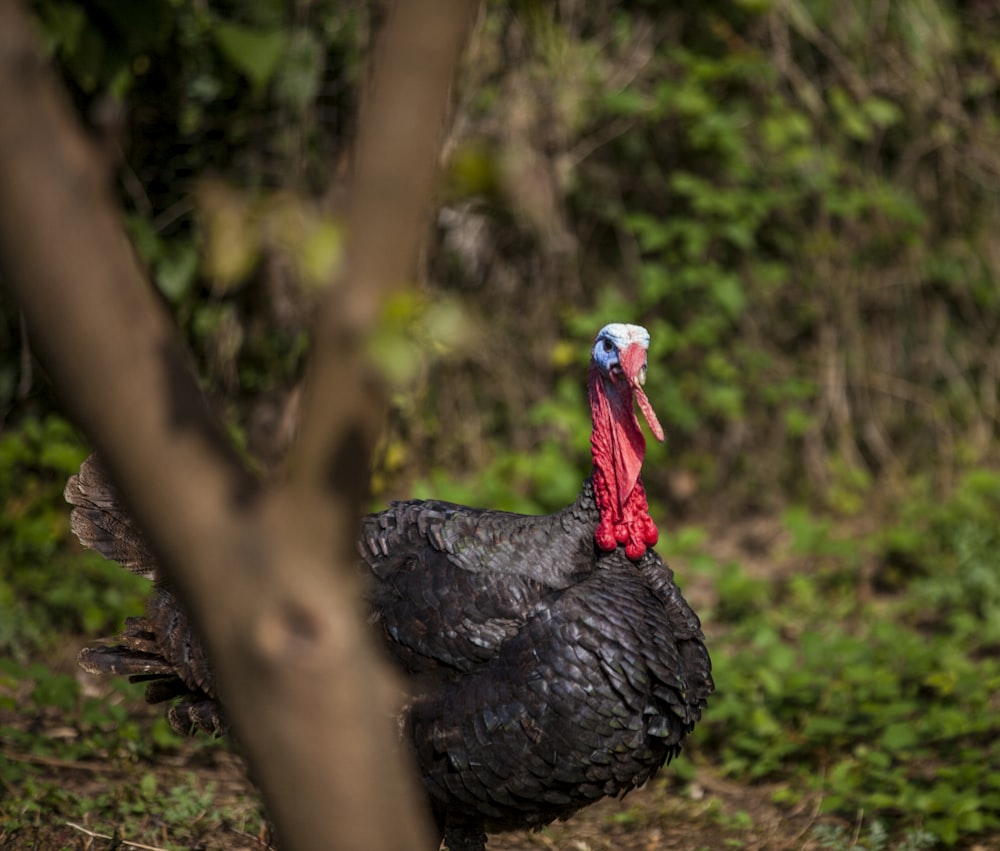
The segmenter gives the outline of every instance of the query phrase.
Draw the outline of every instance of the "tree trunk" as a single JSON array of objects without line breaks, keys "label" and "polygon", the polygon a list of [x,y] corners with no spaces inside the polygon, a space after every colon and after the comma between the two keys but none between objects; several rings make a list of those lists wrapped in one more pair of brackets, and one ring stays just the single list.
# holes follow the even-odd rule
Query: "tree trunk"
[{"label": "tree trunk", "polygon": [[262,792],[283,849],[427,849],[431,830],[405,757],[396,746],[391,679],[365,628],[354,554],[357,515],[366,495],[368,457],[381,403],[380,379],[365,357],[365,345],[386,295],[410,279],[420,233],[430,208],[432,183],[454,70],[478,5],[457,0],[409,0],[395,6],[388,18],[359,135],[345,268],[320,313],[290,481],[268,489],[250,477],[208,413],[175,330],[148,284],[124,235],[107,172],[75,120],[51,69],[40,59],[23,6],[14,0],[0,2],[0,270],[22,308],[33,344],[67,410],[88,433],[210,650],[227,714]]}]

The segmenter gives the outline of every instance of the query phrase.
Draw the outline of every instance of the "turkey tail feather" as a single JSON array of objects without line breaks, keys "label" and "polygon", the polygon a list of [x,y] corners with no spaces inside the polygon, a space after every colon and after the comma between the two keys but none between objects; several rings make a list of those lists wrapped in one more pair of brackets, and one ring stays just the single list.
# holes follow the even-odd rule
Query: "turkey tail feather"
[{"label": "turkey tail feather", "polygon": [[118,675],[133,678],[156,676],[171,676],[175,674],[174,668],[159,655],[142,653],[120,645],[105,646],[93,645],[82,649],[78,655],[77,660],[81,668],[89,673],[100,675]]},{"label": "turkey tail feather", "polygon": [[156,561],[141,530],[129,516],[105,469],[95,454],[83,462],[79,473],[70,477],[63,494],[72,507],[70,522],[72,530],[83,546],[158,584],[146,604],[147,616],[127,619],[124,631],[113,640],[85,647],[78,655],[79,666],[92,674],[127,676],[133,682],[146,682],[146,702],[157,703],[179,699],[168,711],[168,720],[177,733],[188,734],[200,729],[216,736],[224,734],[226,727],[215,698],[213,673],[206,654],[188,619],[173,595],[166,589]]},{"label": "turkey tail feather", "polygon": [[110,560],[117,562],[130,571],[154,581],[159,578],[157,563],[141,531],[130,518],[122,505],[117,492],[97,456],[92,454],[83,462],[79,473],[70,477],[64,491],[65,500],[73,506],[70,518],[71,529],[84,547],[95,551]]}]

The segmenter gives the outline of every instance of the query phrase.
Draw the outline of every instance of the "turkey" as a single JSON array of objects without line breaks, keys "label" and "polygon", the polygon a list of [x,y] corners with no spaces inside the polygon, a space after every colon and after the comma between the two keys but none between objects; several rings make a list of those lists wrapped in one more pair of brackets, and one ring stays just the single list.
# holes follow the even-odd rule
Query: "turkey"
[{"label": "turkey", "polygon": [[[644,391],[649,333],[638,325],[610,324],[599,332],[592,348],[588,387],[592,418],[592,472],[574,503],[550,516],[531,516],[435,501],[403,501],[362,519],[358,547],[367,582],[370,623],[394,663],[404,672],[408,690],[399,730],[414,752],[426,795],[446,846],[453,851],[483,850],[487,832],[540,827],[606,796],[620,796],[644,783],[678,752],[714,690],[710,662],[699,620],[674,583],[673,574],[653,549],[658,535],[639,476],[646,445],[635,409],[637,405],[657,440],[663,431]],[[162,580],[141,534],[124,513],[98,462],[92,456],[66,486],[73,529],[84,545],[155,581],[146,617],[130,619],[115,643],[85,647],[78,660],[85,670],[147,681],[147,701],[173,701],[167,716],[177,731],[226,732],[209,663],[182,610]]]}]

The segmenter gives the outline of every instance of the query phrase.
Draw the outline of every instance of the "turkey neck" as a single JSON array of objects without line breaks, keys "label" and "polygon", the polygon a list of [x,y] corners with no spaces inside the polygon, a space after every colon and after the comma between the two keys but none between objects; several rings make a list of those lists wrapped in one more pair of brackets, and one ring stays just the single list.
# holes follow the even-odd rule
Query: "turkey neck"
[{"label": "turkey neck", "polygon": [[591,441],[594,495],[600,516],[594,540],[600,549],[610,552],[622,544],[629,559],[638,560],[658,539],[658,531],[649,513],[645,492],[640,479],[646,444],[635,412],[632,391],[624,378],[615,383],[592,364],[590,368],[588,390],[593,426]]}]

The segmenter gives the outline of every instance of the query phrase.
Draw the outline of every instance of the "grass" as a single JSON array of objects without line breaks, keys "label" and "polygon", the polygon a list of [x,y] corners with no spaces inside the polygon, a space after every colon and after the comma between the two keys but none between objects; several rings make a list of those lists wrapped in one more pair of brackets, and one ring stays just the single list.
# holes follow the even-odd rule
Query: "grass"
[{"label": "grass", "polygon": [[[235,759],[225,743],[206,739],[183,740],[172,734],[157,710],[140,705],[134,685],[114,683],[104,695],[84,697],[76,678],[38,663],[23,666],[7,661],[0,663],[0,840],[0,848],[75,848],[128,847],[128,837],[143,836],[143,844],[166,848],[222,847],[217,838],[227,834],[252,838],[266,834],[258,799],[245,793],[245,783],[233,784]],[[109,846],[92,844],[107,837]]]},{"label": "grass", "polygon": [[727,776],[748,782],[779,782],[776,800],[791,805],[810,792],[822,795],[822,811],[847,818],[862,811],[883,843],[855,838],[853,847],[912,847],[920,836],[948,846],[1000,829],[1000,659],[997,655],[1000,533],[995,518],[1000,515],[1000,476],[978,471],[965,478],[949,501],[934,503],[918,495],[900,509],[898,526],[881,527],[876,533],[856,533],[799,510],[785,513],[780,522],[782,545],[774,555],[788,562],[786,569],[757,576],[737,564],[704,557],[705,535],[689,529],[683,539],[692,572],[715,588],[716,603],[702,613],[710,631],[718,690],[701,730],[701,746]]},{"label": "grass", "polygon": [[841,825],[820,825],[815,829],[814,834],[821,847],[830,851],[847,851],[852,848],[861,851],[920,851],[934,847],[937,843],[934,835],[920,830],[910,831],[897,842],[892,842],[889,832],[882,821],[874,820],[863,833],[860,824],[852,831]]},{"label": "grass", "polygon": [[140,686],[110,682],[100,694],[84,693],[75,663],[76,650],[86,642],[118,630],[124,617],[141,611],[146,582],[80,549],[69,532],[67,507],[61,497],[67,476],[78,469],[87,449],[65,421],[51,416],[43,420],[26,420],[19,429],[0,434],[0,847],[7,849],[87,849],[128,847],[129,837],[143,836],[143,844],[165,848],[223,847],[220,837],[233,836],[236,847],[253,845],[244,837],[264,834],[259,803],[254,793],[248,794],[242,767],[223,742],[179,739],[156,709],[143,705]]}]

